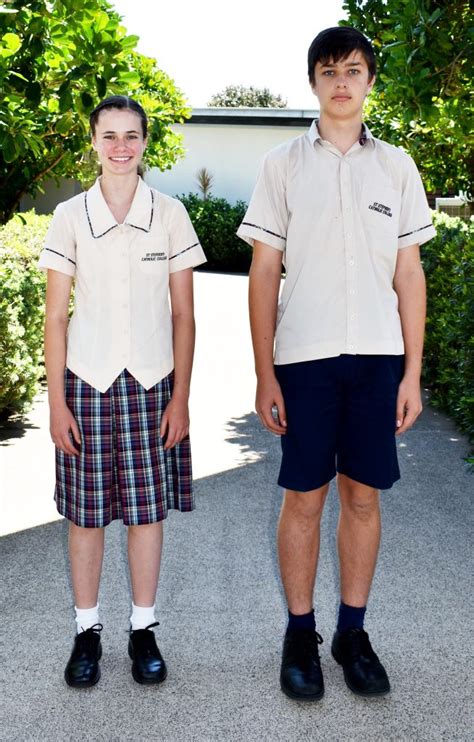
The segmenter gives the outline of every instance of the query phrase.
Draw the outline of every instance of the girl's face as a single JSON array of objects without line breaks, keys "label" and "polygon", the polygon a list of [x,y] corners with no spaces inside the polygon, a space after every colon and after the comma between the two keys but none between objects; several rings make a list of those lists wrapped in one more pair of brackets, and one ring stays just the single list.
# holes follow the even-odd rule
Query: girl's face
[{"label": "girl's face", "polygon": [[142,123],[140,117],[133,111],[126,109],[106,109],[100,113],[92,140],[93,147],[96,152],[104,175],[125,175],[136,173],[146,146],[147,140],[143,138]]}]

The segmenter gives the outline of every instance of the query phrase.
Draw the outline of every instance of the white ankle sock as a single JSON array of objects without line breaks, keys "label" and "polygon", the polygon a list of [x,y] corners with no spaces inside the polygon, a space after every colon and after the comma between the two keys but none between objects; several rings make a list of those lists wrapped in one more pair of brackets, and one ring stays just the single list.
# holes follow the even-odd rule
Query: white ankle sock
[{"label": "white ankle sock", "polygon": [[132,601],[132,614],[130,618],[132,631],[139,629],[145,629],[149,625],[155,622],[155,605],[147,607],[136,606]]},{"label": "white ankle sock", "polygon": [[96,606],[88,609],[82,609],[75,607],[76,616],[75,620],[76,620],[77,633],[81,633],[81,631],[85,631],[90,628],[95,624],[99,623],[99,602]]}]

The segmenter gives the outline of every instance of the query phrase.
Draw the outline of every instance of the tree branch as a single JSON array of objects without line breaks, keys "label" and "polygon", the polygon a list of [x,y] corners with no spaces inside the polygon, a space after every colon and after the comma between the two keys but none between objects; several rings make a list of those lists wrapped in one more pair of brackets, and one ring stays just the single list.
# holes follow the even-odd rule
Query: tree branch
[{"label": "tree branch", "polygon": [[39,181],[46,175],[62,160],[66,153],[62,152],[49,166],[38,173],[31,179],[28,181],[28,185],[24,188],[17,194],[15,196],[14,200],[8,208],[8,212],[7,216],[8,218],[14,213],[18,206],[20,202],[22,197],[28,193],[30,185]]}]

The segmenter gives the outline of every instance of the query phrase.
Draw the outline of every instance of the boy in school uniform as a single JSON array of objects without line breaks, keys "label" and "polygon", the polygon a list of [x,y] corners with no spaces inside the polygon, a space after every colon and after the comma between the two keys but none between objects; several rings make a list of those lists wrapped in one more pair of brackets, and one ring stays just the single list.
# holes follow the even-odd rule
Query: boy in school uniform
[{"label": "boy in school uniform", "polygon": [[[285,491],[278,529],[280,571],[288,605],[289,621],[284,641],[280,680],[283,692],[292,699],[318,700],[325,690],[317,648],[323,639],[316,631],[313,598],[318,558],[320,521],[330,481],[336,476],[341,508],[337,532],[341,597],[337,626],[332,643],[332,656],[342,667],[346,683],[354,693],[372,697],[389,692],[389,679],[364,630],[364,617],[376,564],[380,535],[379,491],[389,489],[399,478],[395,436],[409,429],[421,412],[420,379],[425,316],[425,284],[418,246],[435,235],[421,179],[412,158],[398,148],[374,138],[362,120],[363,102],[375,83],[376,65],[372,46],[360,32],[347,26],[322,30],[308,49],[308,78],[320,104],[320,116],[305,134],[275,148],[265,157],[249,207],[237,234],[253,246],[249,293],[251,326],[257,378],[256,409],[265,428],[282,437],[282,462],[278,481]],[[282,261],[287,275],[279,300]]]}]

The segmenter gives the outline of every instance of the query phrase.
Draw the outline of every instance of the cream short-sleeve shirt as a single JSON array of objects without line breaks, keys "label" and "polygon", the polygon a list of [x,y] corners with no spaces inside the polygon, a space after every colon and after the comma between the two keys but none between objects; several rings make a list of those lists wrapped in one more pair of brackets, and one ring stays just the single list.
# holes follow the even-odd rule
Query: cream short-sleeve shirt
[{"label": "cream short-sleeve shirt", "polygon": [[169,299],[169,274],[204,263],[205,256],[185,208],[181,202],[148,187],[140,177],[132,204],[124,224],[118,224],[108,207],[102,193],[99,178],[90,190],[57,205],[38,264],[42,270],[53,269],[75,278],[75,302],[73,315],[68,328],[66,365],[74,373],[101,392],[105,392],[125,368],[148,390],[173,370],[172,326]]},{"label": "cream short-sleeve shirt", "polygon": [[365,125],[359,141],[344,155],[330,143],[322,140],[315,120],[307,133],[275,148],[265,158],[246,214],[237,234],[251,245],[257,240],[283,252],[286,277],[279,302],[275,346],[275,364],[284,364],[337,356],[341,354],[403,354],[404,348],[397,298],[393,285],[398,250],[416,243],[421,244],[434,236],[435,232],[421,179],[412,158],[402,150],[373,137]]}]

